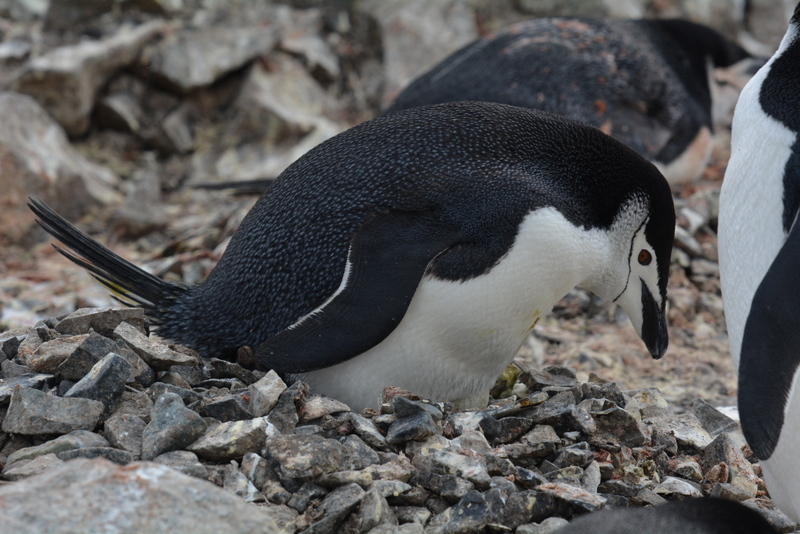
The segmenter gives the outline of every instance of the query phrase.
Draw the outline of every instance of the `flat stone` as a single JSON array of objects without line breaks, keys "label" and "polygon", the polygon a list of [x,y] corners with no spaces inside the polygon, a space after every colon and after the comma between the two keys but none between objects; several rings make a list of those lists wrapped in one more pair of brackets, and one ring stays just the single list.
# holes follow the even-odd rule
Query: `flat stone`
[{"label": "flat stone", "polygon": [[5,404],[11,397],[15,388],[18,386],[22,388],[27,388],[41,390],[48,388],[55,380],[54,375],[44,374],[38,374],[26,373],[21,375],[13,377],[6,376],[0,380],[0,405]]},{"label": "flat stone", "polygon": [[384,451],[392,450],[392,446],[388,443],[386,438],[378,429],[372,421],[355,413],[351,412],[347,414],[347,419],[353,424],[354,432],[370,446],[377,450]]},{"label": "flat stone", "polygon": [[446,475],[455,475],[471,482],[479,489],[488,489],[491,480],[490,476],[486,470],[484,463],[481,459],[445,450],[433,450],[428,455],[417,454],[412,462],[416,467],[421,467],[416,463],[425,457],[425,464],[429,465],[434,473]]},{"label": "flat stone", "polygon": [[[427,509],[423,507],[413,506],[394,506],[394,512],[399,522],[404,524],[413,523],[420,525],[420,532],[423,532],[422,526],[426,524],[432,515],[432,513]],[[396,530],[390,530],[386,533],[391,533],[396,532]],[[375,532],[374,530],[370,532]]]},{"label": "flat stone", "polygon": [[407,483],[414,485],[419,485],[439,496],[443,499],[451,503],[456,503],[469,492],[475,489],[474,484],[466,480],[454,475],[441,475],[426,471],[415,471]]},{"label": "flat stone", "polygon": [[704,449],[701,461],[707,470],[723,462],[727,465],[729,473],[729,482],[743,490],[751,497],[756,497],[758,480],[750,463],[728,433],[722,432]]},{"label": "flat stone", "polygon": [[184,448],[194,442],[204,434],[209,425],[199,414],[185,407],[179,396],[171,393],[166,393],[157,399],[152,411],[150,423],[144,428],[142,440],[142,458],[148,460],[167,452]]},{"label": "flat stone", "polygon": [[104,434],[112,446],[129,452],[135,460],[141,458],[143,435],[145,428],[147,425],[141,418],[135,415],[125,414],[115,414],[104,421]]},{"label": "flat stone", "polygon": [[363,488],[371,485],[373,481],[371,473],[363,470],[358,471],[350,470],[338,471],[333,473],[323,474],[316,478],[316,483],[325,488],[332,488],[352,484],[357,484]]},{"label": "flat stone", "polygon": [[668,476],[661,480],[663,481],[652,489],[657,495],[682,498],[689,497],[703,497],[703,493],[701,489],[686,480],[675,477]]},{"label": "flat stone", "polygon": [[556,506],[555,499],[552,494],[544,492],[538,492],[534,490],[527,490],[516,493],[510,495],[507,500],[502,519],[502,524],[512,529],[516,528],[527,523],[540,521],[553,514],[556,513]]},{"label": "flat stone", "polygon": [[232,462],[225,467],[223,474],[223,488],[227,491],[241,498],[246,502],[255,502],[259,501],[263,502],[265,498],[243,473],[239,471],[238,466],[236,462]]},{"label": "flat stone", "polygon": [[672,474],[685,479],[698,483],[703,480],[703,476],[702,469],[699,462],[694,457],[680,457],[670,460],[667,464],[667,470]]},{"label": "flat stone", "polygon": [[495,520],[493,512],[484,495],[473,489],[465,495],[456,505],[447,509],[442,513],[432,517],[426,526],[425,533],[440,534],[455,532],[478,532]]},{"label": "flat stone", "polygon": [[562,448],[552,461],[556,466],[561,467],[575,466],[584,467],[588,466],[594,459],[594,454],[586,442],[580,442],[574,445]]},{"label": "flat stone", "polygon": [[287,389],[287,387],[283,380],[279,377],[275,371],[270,370],[265,376],[249,386],[248,391],[250,398],[250,410],[254,417],[262,417],[268,414],[274,407],[281,393]]},{"label": "flat stone", "polygon": [[201,362],[196,358],[170,349],[164,345],[151,340],[134,327],[125,322],[121,322],[114,330],[113,335],[114,339],[121,339],[139,356],[150,366],[157,370],[167,370],[173,365],[197,365]]},{"label": "flat stone", "polygon": [[345,464],[342,466],[353,470],[360,470],[372,465],[381,464],[381,459],[377,452],[370,447],[360,438],[356,435],[346,435],[339,441],[348,451],[345,458]]},{"label": "flat stone", "polygon": [[441,421],[443,418],[442,410],[436,406],[427,402],[415,401],[399,395],[393,397],[391,402],[393,408],[393,412],[397,418],[401,418],[411,416],[420,413],[428,413],[434,421]]},{"label": "flat stone", "polygon": [[735,501],[742,502],[753,497],[748,492],[740,487],[729,483],[719,482],[713,485],[710,495],[712,497],[718,497]]},{"label": "flat stone", "polygon": [[343,403],[334,399],[328,397],[315,395],[308,398],[304,402],[300,411],[300,416],[299,423],[305,423],[317,419],[326,415],[351,411],[350,407]]},{"label": "flat stone", "polygon": [[657,388],[641,388],[643,389],[629,390],[624,393],[637,402],[638,409],[642,418],[654,417],[658,415],[666,413],[670,411],[668,403]]},{"label": "flat stone", "polygon": [[175,91],[186,93],[211,84],[226,74],[240,68],[253,59],[271,50],[278,40],[274,29],[258,26],[254,27],[214,27],[179,30],[162,41],[144,61],[151,73]]},{"label": "flat stone", "polygon": [[157,400],[162,395],[166,393],[170,393],[178,395],[184,402],[187,405],[203,400],[203,396],[191,389],[186,389],[175,385],[162,382],[154,382],[147,390],[148,397],[153,401]]},{"label": "flat stone", "polygon": [[62,452],[57,455],[62,461],[68,461],[77,458],[85,458],[89,459],[96,458],[104,458],[120,465],[127,465],[133,461],[133,456],[129,452],[111,447],[88,447],[86,448],[74,449]]},{"label": "flat stone", "polygon": [[336,489],[325,496],[318,508],[315,509],[313,516],[313,522],[310,528],[310,532],[325,532],[332,528],[336,531],[344,520],[360,503],[366,494],[362,488],[355,484],[350,484]]},{"label": "flat stone", "polygon": [[527,386],[528,390],[533,393],[541,390],[546,387],[566,387],[571,388],[577,386],[577,381],[575,371],[570,368],[562,366],[550,366],[540,370],[527,370],[520,374],[519,381]]},{"label": "flat stone", "polygon": [[314,435],[304,436],[291,436],[277,435],[269,438],[265,446],[265,456],[278,464],[276,468],[284,477],[305,480],[317,477],[324,474],[338,471],[343,462],[348,451],[346,447],[337,441]]},{"label": "flat stone", "polygon": [[550,517],[537,524],[535,523],[526,525],[522,525],[516,530],[516,534],[556,534],[560,529],[569,525],[569,521],[560,517]]},{"label": "flat stone", "polygon": [[245,384],[249,386],[257,382],[259,378],[252,372],[235,363],[215,358],[211,358],[208,362],[210,369],[210,378],[237,378]]},{"label": "flat stone", "polygon": [[208,476],[208,470],[199,460],[196,454],[189,451],[180,450],[164,453],[154,458],[152,462],[164,465],[180,473],[197,478],[205,480]]},{"label": "flat stone", "polygon": [[84,430],[77,430],[70,433],[36,446],[32,447],[28,447],[20,449],[9,455],[6,461],[6,466],[10,466],[20,461],[29,460],[48,454],[59,454],[66,451],[89,447],[107,447],[110,443],[103,437],[98,434]]},{"label": "flat stone", "polygon": [[292,433],[299,421],[298,406],[304,404],[306,397],[311,393],[308,385],[302,382],[296,382],[280,394],[277,401],[268,416],[268,420],[280,433]]},{"label": "flat stone", "polygon": [[[16,481],[39,474],[53,467],[64,463],[55,453],[49,453],[27,460],[23,460],[4,468],[2,475],[2,479],[10,481]],[[0,519],[0,524],[2,524],[2,519]]]},{"label": "flat stone", "polygon": [[84,40],[75,45],[59,47],[33,59],[28,63],[13,85],[15,91],[33,96],[64,128],[72,137],[84,134],[89,128],[91,114],[97,93],[100,89],[117,70],[134,62],[143,46],[165,28],[161,21],[153,21],[136,27],[124,26],[113,36],[100,40]]},{"label": "flat stone", "polygon": [[93,430],[99,421],[104,409],[103,404],[94,400],[79,398],[64,398],[56,397],[35,389],[17,387],[12,394],[8,411],[2,423],[2,431],[11,433],[29,435],[66,434],[75,430]]},{"label": "flat stone", "polygon": [[99,308],[80,308],[62,319],[55,328],[60,334],[73,335],[89,333],[90,329],[105,337],[112,337],[114,329],[123,321],[145,334],[145,322],[143,308],[119,307],[103,307]]},{"label": "flat stone", "polygon": [[697,417],[703,427],[712,437],[716,437],[723,432],[742,432],[739,423],[721,412],[707,402],[702,399],[696,398],[692,405],[692,410]]},{"label": "flat stone", "polygon": [[244,454],[261,450],[267,436],[277,432],[263,417],[251,420],[222,423],[208,430],[198,439],[186,448],[204,459],[220,462],[241,458]]},{"label": "flat stone", "polygon": [[551,482],[537,486],[537,491],[544,493],[551,494],[555,499],[563,502],[570,506],[577,513],[582,513],[591,512],[603,508],[606,502],[606,499],[594,493],[589,492],[581,488],[568,484],[560,482]]},{"label": "flat stone", "polygon": [[244,455],[241,462],[241,470],[259,491],[263,489],[268,481],[277,481],[278,478],[268,461],[256,453],[249,452]]},{"label": "flat stone", "polygon": [[116,406],[125,390],[125,386],[132,369],[131,365],[122,357],[112,352],[107,355],[91,368],[90,372],[64,394],[64,398],[86,398],[102,402],[104,406],[103,417],[108,416]]},{"label": "flat stone", "polygon": [[597,426],[597,433],[591,435],[592,443],[613,443],[620,444],[630,447],[637,447],[645,444],[646,438],[636,419],[630,413],[623,409],[615,406],[607,407],[597,410],[584,405],[588,401],[584,401],[579,405],[587,410],[592,417]]},{"label": "flat stone", "polygon": [[669,413],[660,416],[645,420],[646,423],[651,423],[660,430],[666,433],[672,432],[679,445],[685,447],[690,447],[699,450],[703,450],[713,439],[709,434],[702,426],[696,416],[692,413],[676,414]]},{"label": "flat stone", "polygon": [[149,423],[153,405],[153,401],[148,397],[147,393],[131,388],[126,388],[122,395],[118,404],[112,415],[134,415],[142,419],[145,423]]},{"label": "flat stone", "polygon": [[[146,462],[120,466],[102,459],[76,459],[25,480],[0,487],[0,505],[6,512],[0,516],[0,531],[15,532],[21,524],[31,532],[45,532],[59,534],[74,532],[96,533],[106,532],[111,524],[119,534],[150,532],[223,532],[227,534],[242,534],[256,532],[288,532],[278,527],[268,510],[255,507],[213,485],[179,473],[163,465]],[[188,513],[175,513],[177,509]]]},{"label": "flat stone", "polygon": [[310,482],[305,482],[292,496],[287,505],[301,513],[302,513],[306,510],[311,500],[315,500],[319,501],[330,492],[323,487]]}]

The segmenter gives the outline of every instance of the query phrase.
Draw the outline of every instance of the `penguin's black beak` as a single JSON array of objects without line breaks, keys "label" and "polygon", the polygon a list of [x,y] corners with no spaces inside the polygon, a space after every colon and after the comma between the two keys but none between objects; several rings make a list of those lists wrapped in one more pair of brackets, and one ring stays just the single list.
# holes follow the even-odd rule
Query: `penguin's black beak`
[{"label": "penguin's black beak", "polygon": [[664,310],[659,307],[656,301],[648,289],[644,281],[640,279],[642,288],[642,305],[643,319],[641,331],[641,336],[651,355],[655,359],[660,359],[665,353],[668,346],[668,335]]}]

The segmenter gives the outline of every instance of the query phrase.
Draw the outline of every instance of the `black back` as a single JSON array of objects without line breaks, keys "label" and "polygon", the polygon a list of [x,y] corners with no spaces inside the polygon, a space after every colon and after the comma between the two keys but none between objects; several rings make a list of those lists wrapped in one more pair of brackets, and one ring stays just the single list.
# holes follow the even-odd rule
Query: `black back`
[{"label": "black back", "polygon": [[667,163],[679,156],[690,144],[701,126],[712,127],[711,100],[706,63],[710,58],[716,66],[727,66],[748,56],[744,50],[710,28],[681,20],[634,20],[559,18],[540,18],[516,24],[475,41],[456,52],[410,84],[386,111],[391,112],[412,107],[463,100],[490,101],[543,110],[599,127],[609,123],[612,135],[646,157]]},{"label": "black back", "polygon": [[[425,212],[461,235],[460,242],[435,259],[428,271],[445,280],[462,280],[485,273],[494,266],[514,242],[519,223],[530,210],[553,205],[570,221],[585,228],[609,228],[623,201],[635,195],[651,210],[647,236],[659,258],[670,258],[674,213],[669,186],[655,168],[628,148],[595,129],[535,111],[495,104],[465,102],[404,111],[366,122],[323,143],[288,168],[246,216],[219,263],[205,283],[191,288],[166,312],[160,334],[193,347],[205,354],[218,354],[246,345],[255,347],[322,304],[337,289],[342,278],[350,245],[358,228],[377,214],[392,211]],[[664,298],[669,264],[659,265]]]}]

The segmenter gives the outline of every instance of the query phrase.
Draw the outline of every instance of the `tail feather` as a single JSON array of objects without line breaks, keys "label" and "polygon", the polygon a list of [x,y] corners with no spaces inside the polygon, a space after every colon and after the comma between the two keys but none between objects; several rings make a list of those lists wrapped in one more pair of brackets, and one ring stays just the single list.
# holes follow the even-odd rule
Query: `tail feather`
[{"label": "tail feather", "polygon": [[66,246],[66,250],[53,245],[61,254],[74,263],[86,269],[95,279],[115,293],[114,298],[125,305],[141,307],[157,322],[176,299],[187,290],[185,286],[164,281],[127,261],[96,241],[62,217],[46,204],[29,197],[29,207],[38,218],[37,223],[47,232]]}]

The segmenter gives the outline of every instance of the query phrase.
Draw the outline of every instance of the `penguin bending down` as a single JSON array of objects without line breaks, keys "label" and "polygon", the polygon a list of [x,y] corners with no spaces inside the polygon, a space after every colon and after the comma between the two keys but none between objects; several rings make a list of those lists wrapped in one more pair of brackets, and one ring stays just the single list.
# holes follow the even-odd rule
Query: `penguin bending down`
[{"label": "penguin bending down", "polygon": [[672,185],[697,179],[705,168],[711,149],[711,133],[714,121],[730,112],[742,87],[763,61],[754,59],[742,48],[710,28],[682,20],[623,20],[556,17],[535,19],[515,24],[481,38],[459,50],[411,83],[396,99],[386,112],[445,102],[468,100],[496,102],[542,110],[590,124],[617,138],[657,165]]},{"label": "penguin bending down", "polygon": [[734,115],[731,157],[721,189],[719,219],[719,258],[723,300],[730,342],[731,355],[739,371],[738,407],[744,435],[761,463],[771,496],[778,506],[795,521],[800,522],[800,354],[800,226],[797,221],[800,204],[800,3],[795,10],[787,32],[776,53],[743,90]]},{"label": "penguin bending down", "polygon": [[154,317],[161,336],[193,348],[206,357],[232,354],[241,346],[253,346],[258,365],[307,382],[316,391],[344,401],[354,410],[377,406],[383,387],[397,386],[436,400],[460,400],[488,391],[541,317],[577,283],[624,308],[654,359],[663,356],[668,343],[665,317],[666,289],[676,216],[668,183],[653,165],[599,130],[541,112],[498,104],[461,102],[403,111],[363,123],[319,145],[285,170],[244,219],[219,262],[204,283],[189,287],[160,280],[116,256],[36,200],[30,204],[44,228],[70,249],[63,254]]}]

